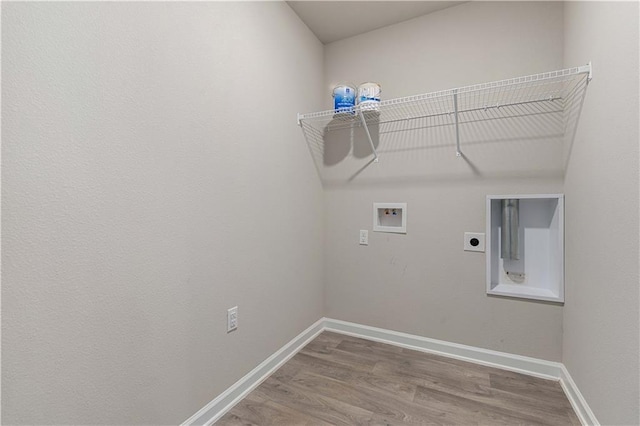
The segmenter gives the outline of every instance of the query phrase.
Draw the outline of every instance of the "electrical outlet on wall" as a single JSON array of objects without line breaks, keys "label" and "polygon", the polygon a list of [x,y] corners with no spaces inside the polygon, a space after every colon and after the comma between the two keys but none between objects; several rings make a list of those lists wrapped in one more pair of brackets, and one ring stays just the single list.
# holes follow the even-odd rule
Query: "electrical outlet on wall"
[{"label": "electrical outlet on wall", "polygon": [[464,250],[468,251],[485,252],[485,233],[478,233],[464,232]]},{"label": "electrical outlet on wall", "polygon": [[360,230],[359,244],[362,245],[368,245],[368,230]]},{"label": "electrical outlet on wall", "polygon": [[236,330],[238,326],[238,307],[236,306],[227,310],[227,332],[230,332]]}]

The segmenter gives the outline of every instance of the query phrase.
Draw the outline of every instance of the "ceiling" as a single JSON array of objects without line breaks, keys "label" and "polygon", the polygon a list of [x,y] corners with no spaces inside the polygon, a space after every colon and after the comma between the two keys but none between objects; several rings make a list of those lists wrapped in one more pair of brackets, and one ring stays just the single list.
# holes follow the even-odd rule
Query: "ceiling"
[{"label": "ceiling", "polygon": [[289,5],[322,43],[326,44],[386,26],[407,20],[463,3],[463,1],[326,1],[287,1]]}]

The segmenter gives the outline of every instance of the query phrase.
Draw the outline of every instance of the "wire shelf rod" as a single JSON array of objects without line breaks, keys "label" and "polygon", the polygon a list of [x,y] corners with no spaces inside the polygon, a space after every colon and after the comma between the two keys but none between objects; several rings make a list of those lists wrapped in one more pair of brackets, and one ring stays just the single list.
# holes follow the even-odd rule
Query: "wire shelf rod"
[{"label": "wire shelf rod", "polygon": [[[486,138],[497,131],[488,126],[489,122],[514,119],[519,121],[504,121],[505,129],[536,135],[542,131],[553,132],[557,127],[562,134],[575,131],[586,89],[592,77],[592,68],[590,63],[584,66],[444,90],[381,101],[374,112],[358,104],[350,113],[338,113],[334,110],[297,114],[297,120],[309,145],[311,152],[323,161],[327,142],[335,143],[350,136],[337,133],[329,138],[329,132],[351,129],[351,144],[354,137],[353,129],[363,127],[374,158],[370,161],[378,162],[378,153],[387,151],[378,149],[379,135],[414,130],[438,128],[433,135],[437,140],[454,138],[457,157],[462,155],[461,147],[469,137],[478,138],[468,132],[480,133],[481,138]],[[375,131],[376,142],[371,138]],[[390,143],[388,137],[384,143]]]},{"label": "wire shelf rod", "polygon": [[[405,97],[385,100],[380,103],[381,110],[399,105],[421,102],[431,100],[437,100],[444,97],[451,97],[455,91],[459,95],[482,91],[489,92],[493,92],[497,89],[500,93],[504,93],[505,89],[519,85],[525,85],[532,89],[531,86],[538,86],[546,84],[561,83],[570,81],[571,77],[581,74],[586,74],[588,79],[591,75],[591,63],[584,66],[514,78],[492,82],[473,85]],[[336,110],[328,110],[326,111],[315,112],[298,115],[299,121],[326,118],[334,115]],[[357,105],[354,109],[356,115],[360,110]]]},{"label": "wire shelf rod", "polygon": [[362,114],[359,114],[369,142],[374,156],[374,161],[376,162],[380,161],[378,159],[378,155],[375,148],[372,138],[367,125],[366,121],[364,117],[364,114],[360,113]]},{"label": "wire shelf rod", "polygon": [[[553,102],[564,99],[558,96],[550,97],[550,98],[526,101],[507,103],[502,104],[498,103],[491,105],[487,105],[480,107],[470,108],[458,110],[458,114],[462,114],[479,111],[485,111],[523,105]],[[376,125],[381,124],[388,124],[414,120],[423,119],[446,116],[452,116],[455,111],[449,111],[426,115],[417,115],[415,116],[390,120],[373,120],[372,124]],[[353,121],[347,122],[341,122],[341,125],[327,125],[327,131],[331,131],[342,130],[353,125],[358,126],[362,125],[354,116]]]}]

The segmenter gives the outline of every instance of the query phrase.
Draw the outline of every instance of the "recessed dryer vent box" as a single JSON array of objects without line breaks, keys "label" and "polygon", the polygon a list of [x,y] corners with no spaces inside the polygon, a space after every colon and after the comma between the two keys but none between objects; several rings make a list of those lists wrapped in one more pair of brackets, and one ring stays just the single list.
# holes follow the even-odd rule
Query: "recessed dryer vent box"
[{"label": "recessed dryer vent box", "polygon": [[376,232],[402,233],[406,233],[407,213],[407,203],[374,203],[373,208],[373,231]]},{"label": "recessed dryer vent box", "polygon": [[509,195],[487,196],[486,255],[487,266],[486,270],[487,294],[557,302],[564,302],[564,199],[562,194],[544,194],[542,195]]}]

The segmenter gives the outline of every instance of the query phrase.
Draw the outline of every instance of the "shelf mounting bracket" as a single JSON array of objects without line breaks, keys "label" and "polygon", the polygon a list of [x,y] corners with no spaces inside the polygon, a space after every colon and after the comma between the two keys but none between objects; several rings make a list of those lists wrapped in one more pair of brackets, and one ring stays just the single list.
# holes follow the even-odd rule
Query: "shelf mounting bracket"
[{"label": "shelf mounting bracket", "polygon": [[358,114],[360,117],[362,124],[364,128],[371,147],[374,157],[374,162],[379,162],[379,160],[378,155],[373,142],[370,132],[366,123],[366,120],[362,111],[359,111]]},{"label": "shelf mounting bracket", "polygon": [[457,89],[453,91],[454,111],[455,126],[456,142],[456,157],[461,157],[462,154],[460,148],[459,126],[458,111],[458,91]]}]

